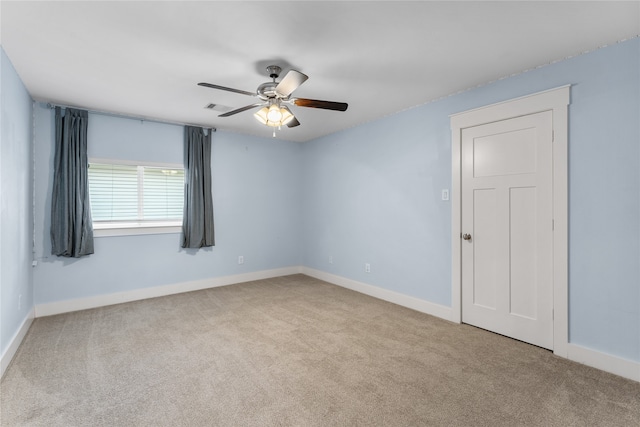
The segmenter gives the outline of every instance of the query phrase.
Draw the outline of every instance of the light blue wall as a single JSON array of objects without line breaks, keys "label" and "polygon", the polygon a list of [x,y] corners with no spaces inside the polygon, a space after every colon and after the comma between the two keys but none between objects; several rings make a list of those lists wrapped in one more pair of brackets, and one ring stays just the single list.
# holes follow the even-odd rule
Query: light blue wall
[{"label": "light blue wall", "polygon": [[[31,171],[32,167],[32,100],[4,51],[0,48],[0,187],[0,303],[0,353],[4,354],[12,339],[33,308],[32,251],[33,224],[32,191]],[[18,307],[21,295],[21,308]]]},{"label": "light blue wall", "polygon": [[[34,271],[35,299],[38,304],[106,294],[162,285],[297,265],[301,264],[300,213],[299,205],[301,185],[299,181],[301,148],[299,144],[222,132],[214,132],[212,148],[212,175],[216,240],[216,247],[199,250],[180,250],[179,234],[109,237],[95,238],[95,254],[76,260],[58,258],[50,254],[49,219],[54,141],[53,111],[40,104],[35,107],[36,127],[36,172],[35,176],[36,206],[35,224],[36,232],[35,250],[39,265]],[[183,127],[174,125],[94,114],[89,114],[88,151],[90,157],[160,162],[183,163]],[[244,255],[244,265],[237,265],[238,255]]]},{"label": "light blue wall", "polygon": [[[304,196],[303,205],[304,219],[305,265],[314,268],[445,305],[450,305],[450,212],[448,202],[440,202],[440,189],[450,187],[450,131],[447,123],[441,124],[422,109],[413,109],[400,114],[305,144],[304,149]],[[365,262],[371,264],[371,273],[364,273]],[[329,256],[333,256],[333,264],[329,264]]]},{"label": "light blue wall", "polygon": [[[307,266],[447,306],[451,306],[450,203],[441,200],[441,190],[451,186],[451,159],[450,114],[572,83],[569,116],[569,287],[570,342],[635,361],[640,360],[640,38],[631,40],[537,69],[304,144],[303,210],[304,262]],[[371,263],[371,273],[364,273],[364,262]]]}]

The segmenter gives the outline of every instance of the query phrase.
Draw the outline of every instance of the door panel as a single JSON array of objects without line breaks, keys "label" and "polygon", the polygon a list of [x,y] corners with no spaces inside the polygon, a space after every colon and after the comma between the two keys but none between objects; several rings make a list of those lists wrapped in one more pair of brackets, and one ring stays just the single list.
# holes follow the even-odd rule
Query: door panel
[{"label": "door panel", "polygon": [[552,218],[552,113],[548,111],[464,129],[462,133],[462,232],[470,234],[472,239],[462,241],[462,321],[546,348],[553,347]]},{"label": "door panel", "polygon": [[474,177],[510,175],[536,172],[536,159],[535,152],[536,148],[535,129],[529,128],[475,138],[473,143],[474,169]]},{"label": "door panel", "polygon": [[537,263],[536,220],[536,190],[533,186],[524,188],[510,188],[510,195],[510,279],[510,314],[536,319],[537,295],[536,289],[537,275],[536,267]]},{"label": "door panel", "polygon": [[473,273],[473,304],[494,310],[497,308],[496,299],[497,292],[496,289],[498,269],[496,263],[496,259],[492,253],[492,249],[495,245],[494,238],[498,229],[496,218],[492,213],[496,207],[497,196],[495,189],[476,189],[473,194],[474,200],[474,233],[476,240],[476,244],[477,249],[474,253],[475,259],[475,267]]}]

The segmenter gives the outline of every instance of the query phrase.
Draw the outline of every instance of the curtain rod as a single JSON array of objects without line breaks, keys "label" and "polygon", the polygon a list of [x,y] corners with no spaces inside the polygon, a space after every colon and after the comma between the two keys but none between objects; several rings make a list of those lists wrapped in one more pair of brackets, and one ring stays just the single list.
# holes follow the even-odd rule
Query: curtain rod
[{"label": "curtain rod", "polygon": [[[91,113],[95,114],[119,118],[123,118],[144,121],[167,124],[185,126],[192,126],[201,127],[204,129],[212,130],[211,131],[216,133],[217,129],[213,127],[205,127],[201,125],[157,119],[154,119],[142,116],[136,116],[123,114],[119,114],[105,111],[95,110],[86,110]],[[47,102],[46,107],[50,109],[54,109],[55,107],[66,108],[82,109],[81,107],[71,106],[64,105]]]}]

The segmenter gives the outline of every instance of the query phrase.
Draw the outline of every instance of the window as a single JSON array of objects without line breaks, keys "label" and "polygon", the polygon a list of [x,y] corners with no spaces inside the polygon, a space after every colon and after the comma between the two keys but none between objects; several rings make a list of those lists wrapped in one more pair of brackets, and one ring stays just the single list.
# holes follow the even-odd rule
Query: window
[{"label": "window", "polygon": [[179,232],[182,222],[184,191],[184,170],[181,165],[159,164],[137,164],[121,162],[90,160],[88,178],[93,227],[96,236]]}]

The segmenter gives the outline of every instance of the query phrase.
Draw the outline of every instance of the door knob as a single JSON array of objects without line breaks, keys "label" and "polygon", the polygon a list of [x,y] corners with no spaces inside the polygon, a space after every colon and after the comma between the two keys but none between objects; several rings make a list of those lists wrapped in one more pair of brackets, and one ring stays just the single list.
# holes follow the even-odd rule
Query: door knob
[{"label": "door knob", "polygon": [[467,240],[471,240],[471,235],[469,234],[464,233],[462,237],[463,239],[469,241]]}]

